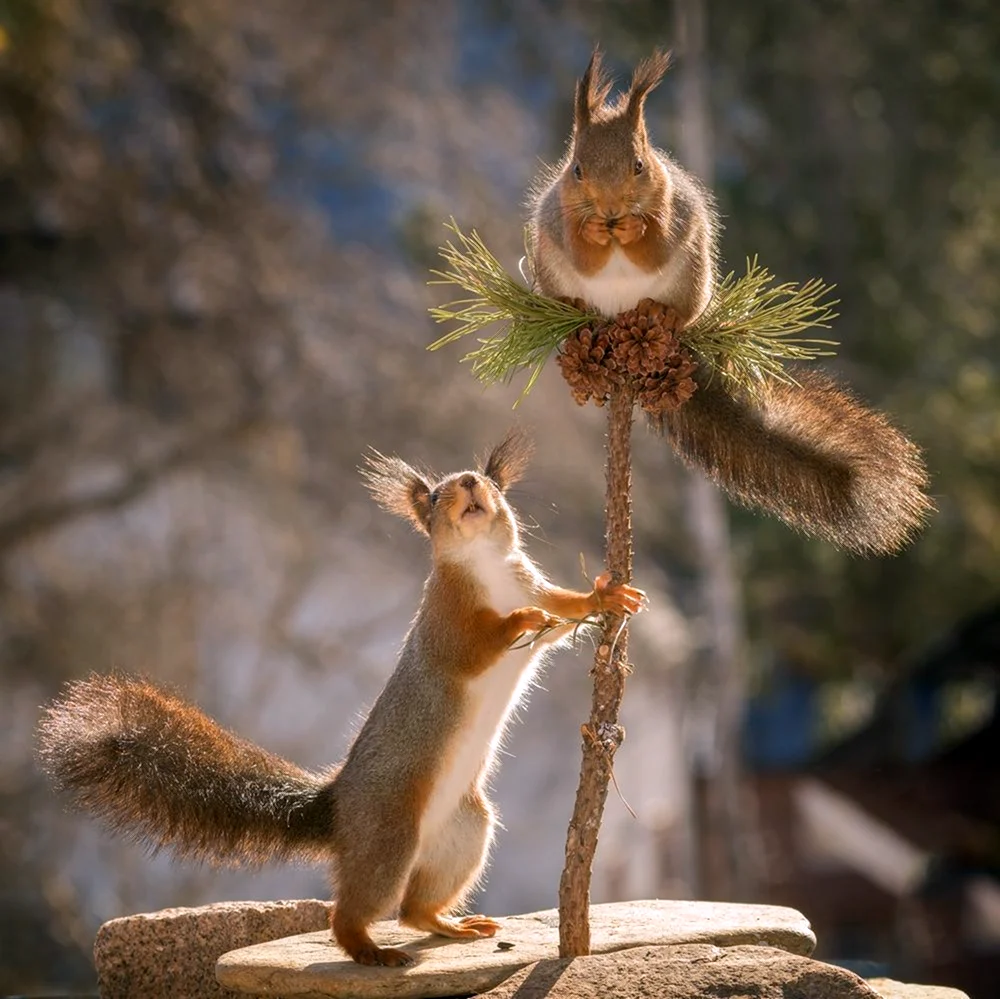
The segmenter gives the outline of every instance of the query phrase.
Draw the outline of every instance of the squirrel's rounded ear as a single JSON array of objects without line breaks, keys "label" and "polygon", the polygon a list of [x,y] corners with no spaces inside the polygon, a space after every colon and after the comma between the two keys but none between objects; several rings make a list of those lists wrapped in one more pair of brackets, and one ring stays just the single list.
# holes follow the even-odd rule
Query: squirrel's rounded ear
[{"label": "squirrel's rounded ear", "polygon": [[656,49],[652,55],[642,60],[635,68],[627,98],[627,115],[632,122],[637,124],[641,121],[646,97],[661,81],[670,64],[671,53]]},{"label": "squirrel's rounded ear", "polygon": [[518,429],[512,429],[500,443],[493,448],[483,467],[483,474],[494,482],[501,491],[505,491],[514,483],[523,477],[534,450],[533,441],[526,433]]},{"label": "squirrel's rounded ear", "polygon": [[366,485],[376,502],[384,509],[409,521],[415,528],[423,533],[429,533],[431,508],[431,486],[428,478],[399,458],[386,456],[372,448],[365,458],[365,466],[360,469]]},{"label": "squirrel's rounded ear", "polygon": [[591,123],[596,111],[603,107],[611,88],[611,82],[606,76],[602,62],[602,56],[599,47],[595,46],[589,63],[583,77],[577,82],[575,97],[574,126],[577,133]]}]

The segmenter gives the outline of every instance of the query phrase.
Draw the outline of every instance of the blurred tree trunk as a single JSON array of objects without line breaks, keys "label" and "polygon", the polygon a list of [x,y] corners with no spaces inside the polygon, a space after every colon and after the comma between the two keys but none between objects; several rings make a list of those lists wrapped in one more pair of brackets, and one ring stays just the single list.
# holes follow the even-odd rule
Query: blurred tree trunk
[{"label": "blurred tree trunk", "polygon": [[[743,786],[741,762],[741,724],[746,695],[745,637],[743,631],[741,599],[733,564],[726,504],[718,490],[700,473],[685,471],[687,518],[698,564],[702,618],[707,624],[707,644],[692,666],[687,689],[685,738],[689,764],[694,887],[698,897],[716,900],[753,898],[754,809]],[[713,183],[711,122],[709,117],[706,60],[706,6],[703,0],[675,0],[675,33],[680,51],[680,132],[677,152],[684,165],[709,186]]]}]

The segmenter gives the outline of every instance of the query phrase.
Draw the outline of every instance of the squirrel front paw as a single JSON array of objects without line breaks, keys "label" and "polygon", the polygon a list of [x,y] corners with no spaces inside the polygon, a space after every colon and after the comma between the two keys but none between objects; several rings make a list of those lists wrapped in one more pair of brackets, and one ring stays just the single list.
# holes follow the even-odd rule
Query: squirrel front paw
[{"label": "squirrel front paw", "polygon": [[580,231],[585,239],[596,245],[602,246],[606,246],[610,244],[613,237],[613,233],[608,227],[605,219],[598,216],[592,216],[586,220]]},{"label": "squirrel front paw", "polygon": [[625,246],[640,239],[646,234],[647,224],[644,218],[640,216],[630,214],[619,220],[612,232],[620,245]]},{"label": "squirrel front paw", "polygon": [[562,623],[561,619],[550,614],[538,607],[526,607],[512,611],[508,617],[508,622],[515,640],[528,633],[536,633],[544,629],[553,628]]},{"label": "squirrel front paw", "polygon": [[600,611],[608,611],[623,615],[631,615],[640,611],[647,601],[647,597],[644,591],[622,583],[613,583],[611,572],[604,572],[594,580],[594,597]]}]

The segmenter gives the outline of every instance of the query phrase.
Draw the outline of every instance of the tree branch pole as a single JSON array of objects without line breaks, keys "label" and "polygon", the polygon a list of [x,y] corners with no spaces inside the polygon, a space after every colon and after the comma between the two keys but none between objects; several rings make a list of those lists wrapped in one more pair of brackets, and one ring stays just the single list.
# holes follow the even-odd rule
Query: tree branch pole
[{"label": "tree branch pole", "polygon": [[[619,615],[607,615],[592,670],[594,685],[589,722],[582,727],[582,766],[573,814],[567,832],[566,859],[559,890],[560,957],[572,957],[590,954],[590,933],[589,914],[591,873],[616,752],[625,737],[618,720],[628,670],[626,621]],[[633,421],[633,395],[629,386],[615,386],[608,402],[605,523],[606,527],[606,566],[616,582],[629,583],[632,575],[631,472],[631,433]]]}]

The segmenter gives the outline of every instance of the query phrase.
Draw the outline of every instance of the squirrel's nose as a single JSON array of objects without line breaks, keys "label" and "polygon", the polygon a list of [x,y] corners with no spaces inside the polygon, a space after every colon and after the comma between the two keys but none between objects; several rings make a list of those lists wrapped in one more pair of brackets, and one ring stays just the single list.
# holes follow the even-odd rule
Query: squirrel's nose
[{"label": "squirrel's nose", "polygon": [[477,479],[473,474],[469,474],[462,477],[459,483],[462,487],[471,491],[475,488],[478,483]]}]

